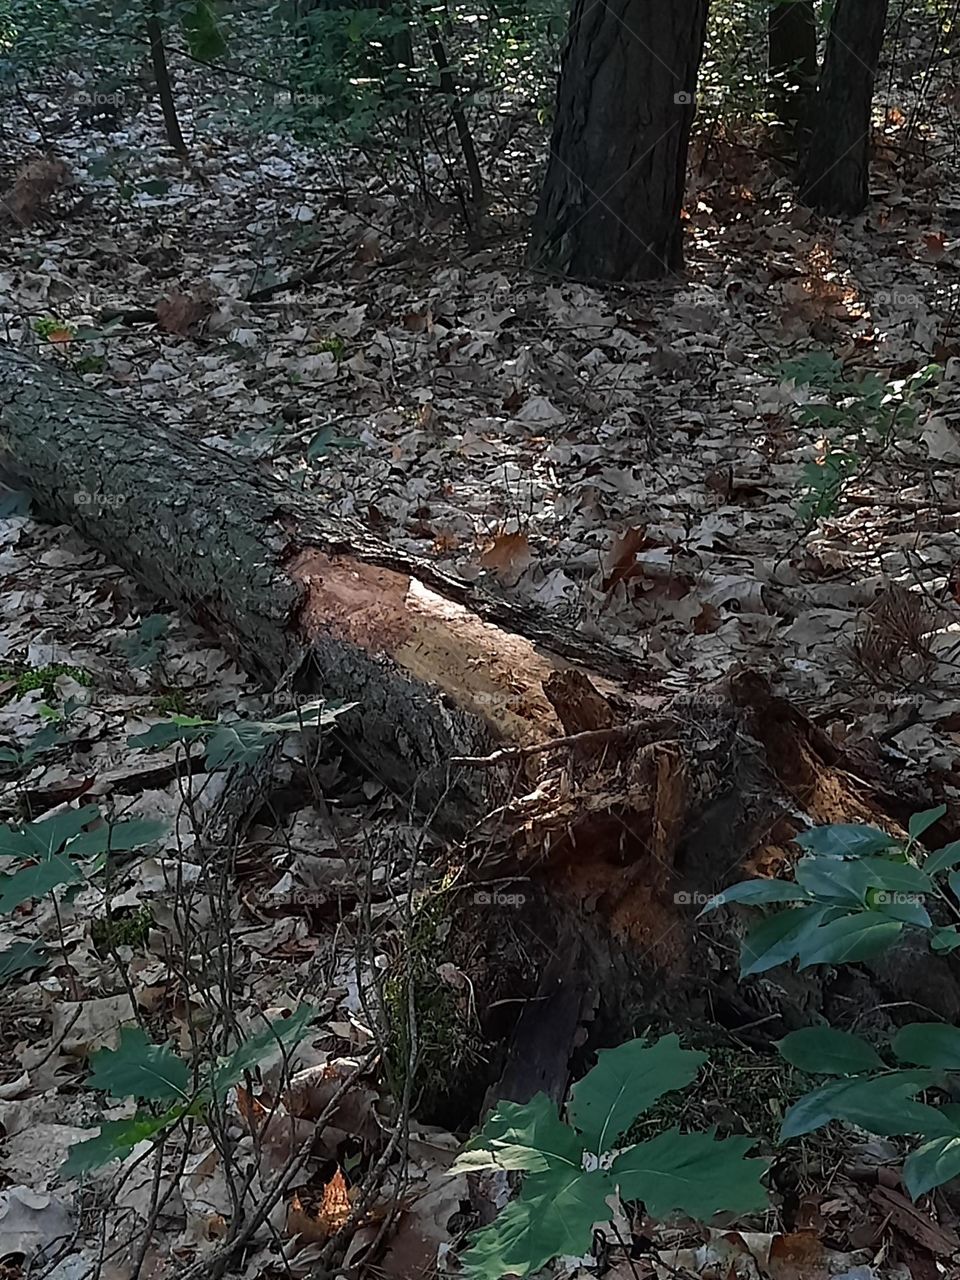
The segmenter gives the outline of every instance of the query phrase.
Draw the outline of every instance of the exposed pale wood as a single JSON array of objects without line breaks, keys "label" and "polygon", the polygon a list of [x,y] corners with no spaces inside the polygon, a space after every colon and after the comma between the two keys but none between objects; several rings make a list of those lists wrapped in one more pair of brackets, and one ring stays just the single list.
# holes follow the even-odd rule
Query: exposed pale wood
[{"label": "exposed pale wood", "polygon": [[319,504],[283,485],[253,463],[209,448],[182,430],[161,424],[86,386],[52,359],[42,361],[0,346],[0,461],[26,484],[41,512],[75,526],[81,534],[157,593],[201,622],[270,687],[285,680],[296,695],[347,699],[361,704],[340,726],[351,749],[391,787],[461,834],[503,794],[503,782],[465,770],[449,772],[450,757],[487,754],[501,746],[524,747],[562,734],[561,720],[542,687],[550,677],[577,662],[601,674],[594,681],[616,695],[641,674],[640,665],[438,571],[431,562],[399,553],[354,524],[332,519]]}]

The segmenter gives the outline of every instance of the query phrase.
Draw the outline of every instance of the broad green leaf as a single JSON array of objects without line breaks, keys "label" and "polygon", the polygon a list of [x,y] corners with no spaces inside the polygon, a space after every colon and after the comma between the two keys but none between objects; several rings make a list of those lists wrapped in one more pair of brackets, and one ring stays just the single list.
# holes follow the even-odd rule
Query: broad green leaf
[{"label": "broad green leaf", "polygon": [[785,910],[764,918],[751,928],[741,946],[741,978],[766,971],[787,962],[796,956],[804,938],[815,930],[826,920],[833,918],[838,909],[814,905]]},{"label": "broad green leaf", "polygon": [[956,926],[935,929],[930,936],[930,946],[935,953],[947,954],[960,947],[960,929]]},{"label": "broad green leaf", "polygon": [[121,1027],[118,1049],[102,1049],[91,1057],[92,1071],[86,1082],[88,1087],[103,1090],[117,1098],[133,1097],[146,1100],[167,1101],[187,1098],[189,1091],[189,1070],[186,1062],[167,1047],[152,1044],[140,1027]]},{"label": "broad green leaf", "polygon": [[951,870],[948,875],[948,884],[955,897],[960,901],[960,871],[956,870]]},{"label": "broad green leaf", "polygon": [[36,864],[22,869],[12,874],[0,877],[0,913],[9,912],[28,900],[40,898],[61,885],[83,882],[84,878],[68,859],[62,856],[54,856]]},{"label": "broad green leaf", "polygon": [[37,856],[35,845],[28,835],[25,827],[21,824],[1,824],[0,829],[0,856],[5,856],[17,858],[33,858]]},{"label": "broad green leaf", "polygon": [[236,721],[229,724],[218,725],[209,735],[205,755],[205,763],[211,771],[251,765],[259,759],[270,744],[270,736],[260,723],[249,721]]},{"label": "broad green leaf", "polygon": [[873,827],[854,824],[828,824],[812,828],[794,837],[795,842],[811,853],[842,857],[865,856],[881,852],[900,843],[897,839]]},{"label": "broad green leaf", "polygon": [[917,840],[947,813],[947,807],[945,803],[928,810],[912,815],[908,824],[908,832],[911,840]]},{"label": "broad green leaf", "polygon": [[263,1059],[282,1049],[293,1048],[305,1035],[310,1022],[315,1017],[315,1008],[304,1003],[290,1016],[273,1022],[263,1031],[249,1038],[221,1063],[214,1073],[212,1084],[214,1096],[220,1097],[237,1083]]},{"label": "broad green leaf", "polygon": [[831,964],[850,963],[870,958],[885,950],[899,935],[903,928],[902,922],[890,919],[876,912],[864,911],[855,915],[847,915],[826,923],[803,938],[798,950],[799,968],[803,969],[818,964]]},{"label": "broad green leaf", "polygon": [[218,724],[210,733],[205,758],[206,763],[211,770],[232,767],[243,767],[254,763],[268,747],[276,734],[326,727],[334,723],[337,717],[358,704],[352,703],[318,701],[269,721],[234,720],[228,724]]},{"label": "broad green leaf", "polygon": [[607,1199],[615,1190],[609,1174],[602,1170],[556,1169],[547,1173],[529,1174],[526,1178],[519,1198],[506,1206],[493,1223],[471,1237],[470,1247],[460,1259],[465,1275],[471,1280],[498,1280],[507,1274],[522,1277],[538,1270],[557,1255],[581,1256],[590,1249],[594,1223],[608,1220],[611,1212]]},{"label": "broad green leaf", "polygon": [[625,1199],[642,1200],[648,1212],[657,1219],[677,1210],[703,1222],[719,1211],[744,1213],[765,1208],[768,1195],[759,1182],[770,1162],[764,1159],[744,1159],[745,1154],[754,1144],[754,1138],[741,1136],[717,1140],[714,1129],[705,1133],[683,1134],[672,1128],[651,1140],[626,1149],[613,1160],[610,1173]]},{"label": "broad green leaf", "polygon": [[69,809],[62,812],[29,824],[23,830],[32,847],[32,857],[47,858],[58,852],[68,840],[76,836],[85,826],[99,817],[100,812],[97,807],[83,807],[76,809]]},{"label": "broad green leaf", "polygon": [[843,861],[835,857],[805,857],[796,864],[795,871],[797,882],[818,899],[838,900],[848,905],[860,905],[865,902],[868,891],[875,883],[869,872],[859,860]]},{"label": "broad green leaf", "polygon": [[955,841],[928,855],[923,864],[923,869],[929,875],[933,876],[943,871],[954,867],[960,864],[960,841]]},{"label": "broad green leaf", "polygon": [[162,820],[132,819],[108,824],[96,830],[83,832],[73,839],[64,851],[71,856],[87,856],[111,852],[124,852],[159,840],[169,832],[169,825]]},{"label": "broad green leaf", "polygon": [[349,450],[361,448],[363,443],[359,438],[337,434],[332,426],[328,426],[317,433],[309,443],[306,453],[307,462],[314,462],[325,458],[331,449],[345,449]]},{"label": "broad green leaf", "polygon": [[791,902],[808,900],[809,895],[800,887],[787,881],[765,878],[759,878],[741,882],[726,889],[712,897],[699,913],[700,918],[722,906],[730,903],[765,904],[777,902]]},{"label": "broad green leaf", "polygon": [[678,1037],[670,1033],[650,1046],[638,1038],[612,1049],[599,1051],[597,1065],[572,1088],[568,1112],[573,1123],[581,1133],[587,1149],[598,1155],[610,1149],[633,1121],[666,1092],[684,1087],[694,1079],[706,1058],[706,1054],[681,1048]]},{"label": "broad green leaf", "polygon": [[543,1173],[551,1169],[566,1167],[578,1169],[582,1167],[583,1145],[571,1127],[560,1121],[556,1104],[543,1093],[539,1093],[528,1103],[520,1104],[502,1100],[485,1122],[481,1132],[469,1142],[450,1170],[451,1174],[487,1168],[495,1168]]},{"label": "broad green leaf", "polygon": [[190,743],[202,738],[216,722],[207,721],[199,717],[179,715],[153,725],[144,733],[127,736],[127,745],[143,749],[157,749],[166,747],[178,742]]},{"label": "broad green leaf", "polygon": [[129,1155],[138,1144],[155,1136],[168,1127],[184,1114],[185,1107],[173,1107],[159,1116],[137,1116],[132,1119],[103,1123],[97,1136],[73,1145],[60,1171],[61,1178],[72,1178],[101,1167],[115,1159],[121,1159]]},{"label": "broad green leaf", "polygon": [[811,1074],[844,1075],[885,1068],[885,1064],[870,1044],[859,1036],[829,1027],[809,1027],[788,1034],[777,1044],[780,1054],[795,1067]]},{"label": "broad green leaf", "polygon": [[304,729],[315,729],[329,727],[341,716],[360,705],[356,702],[347,702],[338,699],[322,700],[318,699],[299,708],[262,722],[262,727],[271,732],[289,732]]},{"label": "broad green leaf", "polygon": [[903,1175],[904,1185],[913,1200],[960,1174],[960,1134],[952,1136],[942,1136],[924,1144],[909,1154],[903,1165]]},{"label": "broad green leaf", "polygon": [[890,919],[895,920],[927,930],[932,928],[932,920],[926,908],[913,895],[909,896],[894,894],[887,890],[876,889],[869,892],[866,904],[869,910]]},{"label": "broad green leaf", "polygon": [[48,959],[46,948],[40,943],[15,943],[0,954],[0,985],[5,984],[18,974],[44,966]]},{"label": "broad green leaf", "polygon": [[936,1072],[902,1071],[867,1079],[835,1080],[807,1094],[790,1107],[785,1117],[780,1135],[781,1141],[813,1132],[833,1120],[842,1119],[875,1134],[890,1136],[918,1133],[927,1136],[937,1136],[951,1129],[949,1122],[934,1108],[913,1100],[917,1092],[936,1083],[940,1077]]},{"label": "broad green leaf", "polygon": [[922,895],[933,891],[933,882],[928,874],[911,863],[889,858],[866,857],[860,860],[859,865],[863,867],[872,879],[876,887],[897,893]]},{"label": "broad green leaf", "polygon": [[923,1067],[960,1070],[960,1028],[944,1023],[911,1023],[899,1029],[892,1042],[892,1050],[900,1061]]}]

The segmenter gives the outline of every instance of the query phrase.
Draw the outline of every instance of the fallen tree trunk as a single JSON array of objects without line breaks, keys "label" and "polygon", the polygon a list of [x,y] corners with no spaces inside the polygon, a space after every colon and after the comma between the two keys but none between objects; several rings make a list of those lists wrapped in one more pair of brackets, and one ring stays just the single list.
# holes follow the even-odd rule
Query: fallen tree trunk
[{"label": "fallen tree trunk", "polygon": [[281,682],[297,697],[341,698],[362,704],[345,731],[370,768],[398,792],[417,792],[418,805],[461,833],[487,810],[492,775],[463,769],[451,780],[447,763],[451,757],[483,753],[498,745],[527,746],[562,733],[560,719],[541,688],[549,675],[576,660],[611,678],[611,691],[640,670],[613,650],[603,650],[439,572],[429,562],[397,553],[356,525],[326,517],[318,503],[299,495],[255,465],[200,444],[187,433],[151,420],[90,389],[56,365],[0,347],[0,444],[7,469],[22,477],[40,513],[70,525],[157,594],[193,617],[234,652],[249,671],[272,687]]},{"label": "fallen tree trunk", "polygon": [[[399,554],[357,526],[336,520],[250,463],[210,449],[181,431],[139,416],[49,364],[0,347],[0,446],[8,466],[21,474],[41,511],[72,526],[156,593],[188,612],[234,650],[254,675],[297,696],[345,699],[361,705],[337,726],[367,767],[465,845],[472,876],[526,881],[532,889],[514,920],[527,930],[516,987],[500,989],[503,910],[482,913],[468,900],[462,928],[449,930],[457,965],[476,955],[497,956],[476,979],[478,1002],[514,1006],[540,983],[541,1016],[520,1020],[503,1086],[521,1094],[536,1086],[560,1096],[568,1053],[547,1040],[576,1040],[581,1011],[600,1004],[611,1040],[651,1021],[656,1009],[747,1027],[762,1009],[771,1035],[803,1022],[826,1000],[819,977],[779,971],[774,994],[764,979],[740,990],[719,960],[736,949],[730,926],[713,917],[706,933],[695,922],[707,897],[742,876],[744,863],[770,867],[789,860],[792,837],[805,822],[872,821],[900,835],[910,810],[937,802],[939,795],[881,805],[873,789],[849,774],[836,746],[759,677],[743,672],[720,689],[670,699],[646,688],[640,666],[441,573],[428,562]],[[960,1019],[960,998],[950,958],[923,956],[897,968],[881,988],[901,999],[921,999],[948,1019]]]}]

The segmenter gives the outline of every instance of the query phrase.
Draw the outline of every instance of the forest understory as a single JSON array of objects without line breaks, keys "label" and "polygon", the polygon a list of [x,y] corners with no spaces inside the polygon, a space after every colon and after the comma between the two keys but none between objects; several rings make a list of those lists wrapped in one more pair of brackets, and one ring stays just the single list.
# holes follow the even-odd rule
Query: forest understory
[{"label": "forest understory", "polygon": [[[878,80],[870,205],[856,219],[826,219],[802,204],[772,128],[718,121],[695,132],[684,208],[685,272],[666,282],[632,285],[560,279],[525,257],[546,128],[529,105],[509,99],[470,116],[487,188],[483,211],[465,209],[442,148],[423,157],[424,189],[371,148],[323,145],[235,124],[213,109],[231,86],[184,59],[175,66],[187,157],[171,152],[153,100],[98,129],[72,106],[70,80],[17,90],[1,122],[0,379],[0,851],[6,871],[47,865],[22,843],[23,824],[43,824],[70,890],[55,895],[39,877],[1,919],[0,1258],[5,1276],[60,1280],[459,1275],[462,1242],[506,1205],[517,1175],[450,1166],[494,1101],[563,1100],[603,1048],[673,1034],[709,1059],[693,1091],[663,1097],[628,1131],[635,1142],[670,1124],[748,1136],[770,1163],[767,1208],[702,1224],[620,1204],[587,1253],[561,1256],[543,1274],[628,1280],[929,1280],[960,1275],[960,1183],[908,1196],[902,1134],[833,1127],[776,1146],[781,1121],[815,1078],[776,1055],[782,1038],[817,1023],[880,1038],[913,1021],[960,1022],[956,958],[906,942],[864,962],[737,972],[748,912],[710,909],[718,892],[751,876],[786,883],[799,856],[795,838],[827,824],[870,825],[910,848],[948,849],[960,836],[960,186],[957,84],[939,63],[918,97],[899,63]],[[93,1058],[144,1033],[168,1078],[170,1057],[220,1063],[204,1103],[135,1136],[102,1169],[78,1168],[70,1148],[147,1112],[88,1075]]]}]

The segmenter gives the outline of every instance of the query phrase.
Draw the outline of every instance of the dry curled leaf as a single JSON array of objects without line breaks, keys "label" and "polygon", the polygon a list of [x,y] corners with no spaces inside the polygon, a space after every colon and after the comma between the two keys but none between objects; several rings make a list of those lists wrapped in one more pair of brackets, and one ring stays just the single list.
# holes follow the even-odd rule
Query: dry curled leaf
[{"label": "dry curled leaf", "polygon": [[338,1167],[332,1178],[324,1186],[319,1203],[312,1210],[304,1204],[299,1195],[295,1194],[288,1207],[286,1226],[288,1234],[299,1236],[303,1243],[323,1243],[344,1226],[349,1219],[351,1207],[348,1189],[342,1170]]},{"label": "dry curled leaf", "polygon": [[532,558],[528,536],[522,532],[510,533],[500,532],[486,546],[480,558],[480,562],[484,569],[493,571],[501,581],[517,578],[531,562]]},{"label": "dry curled leaf", "polygon": [[0,205],[20,225],[30,227],[53,195],[70,181],[71,175],[69,168],[62,160],[46,157],[40,157],[29,161],[18,170],[13,185],[5,194]]},{"label": "dry curled leaf", "polygon": [[209,305],[190,295],[180,292],[175,292],[156,304],[156,313],[160,328],[169,333],[183,335],[202,321],[209,313]]}]

